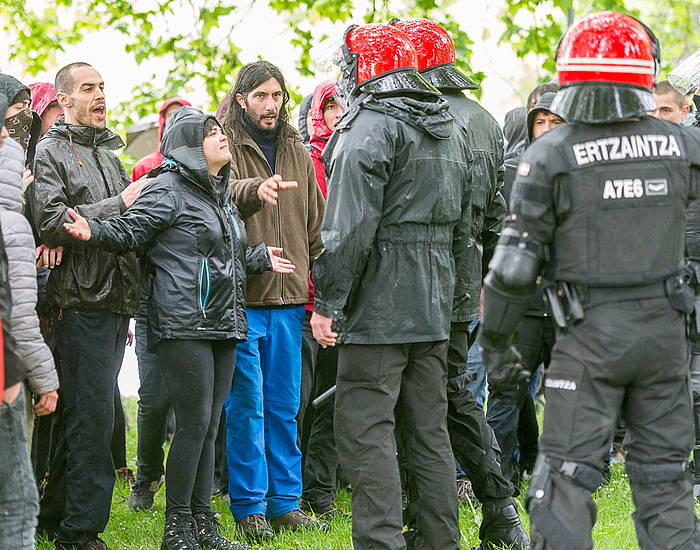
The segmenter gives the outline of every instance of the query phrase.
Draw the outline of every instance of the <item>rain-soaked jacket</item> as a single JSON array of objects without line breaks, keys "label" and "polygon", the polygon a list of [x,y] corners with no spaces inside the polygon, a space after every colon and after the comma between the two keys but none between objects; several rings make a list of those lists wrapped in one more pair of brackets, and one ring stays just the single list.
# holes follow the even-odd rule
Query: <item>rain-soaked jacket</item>
[{"label": "rain-soaked jacket", "polygon": [[453,315],[453,322],[468,322],[478,317],[482,282],[497,243],[503,221],[507,213],[507,205],[500,191],[503,185],[504,158],[502,133],[495,119],[482,107],[476,102],[465,97],[461,91],[444,91],[443,96],[449,104],[451,113],[456,123],[466,134],[468,144],[473,156],[471,177],[472,231],[467,250],[462,256],[463,264],[457,266],[457,277]]},{"label": "rain-soaked jacket", "polygon": [[63,223],[71,221],[66,211],[70,206],[83,216],[107,219],[118,216],[127,209],[120,194],[130,181],[119,160],[112,151],[125,146],[119,136],[107,129],[67,124],[59,119],[38,143],[34,168],[35,182],[28,187],[26,195],[39,241],[52,248],[61,245],[65,247],[61,265],[52,270],[47,287],[47,301],[61,308],[78,308],[109,311],[132,316],[136,312],[138,301],[137,265],[135,254],[119,255],[90,247],[85,243],[72,239],[63,228]]},{"label": "rain-soaked jacket", "polygon": [[[311,104],[311,114],[313,125],[313,132],[310,139],[310,155],[312,159],[316,176],[316,180],[325,200],[327,196],[327,189],[325,165],[322,155],[332,133],[325,121],[323,110],[324,106],[328,99],[332,98],[336,91],[336,82],[332,80],[328,80],[318,85],[314,92]],[[309,279],[309,301],[305,306],[306,310],[313,311],[314,290],[312,281]]]},{"label": "rain-soaked jacket", "polygon": [[226,339],[245,340],[247,333],[245,302],[246,269],[259,273],[272,268],[264,243],[247,249],[245,228],[232,201],[231,189],[227,183],[231,164],[219,171],[220,181],[212,183],[205,162],[202,142],[205,122],[212,117],[188,106],[175,112],[161,145],[162,154],[169,160],[155,180],[148,184],[138,199],[123,216],[105,221],[89,219],[93,237],[87,243],[119,253],[136,249],[144,254],[149,299],[147,315],[149,348],[162,339]]},{"label": "rain-soaked jacket", "polygon": [[449,113],[447,103],[436,96],[379,98],[360,94],[337,127],[326,149],[330,171],[328,202],[322,226],[323,250],[312,267],[316,294],[314,312],[335,319],[341,343],[386,344],[444,340],[448,338],[452,313],[455,278],[455,257],[464,251],[462,242],[471,235],[469,196],[470,154],[464,137]]},{"label": "rain-soaked jacket", "polygon": [[327,189],[325,167],[322,155],[332,132],[325,121],[323,110],[325,104],[329,99],[333,97],[336,91],[336,82],[332,80],[328,80],[318,85],[314,92],[310,110],[313,124],[313,132],[310,139],[310,154],[313,162],[316,175],[316,180],[325,199],[327,195]]},{"label": "rain-soaked jacket", "polygon": [[174,104],[179,104],[183,106],[191,106],[191,103],[186,100],[178,98],[173,98],[167,100],[162,103],[159,110],[158,133],[158,147],[154,152],[140,159],[133,167],[131,177],[134,182],[162,163],[164,159],[161,153],[160,148],[166,122],[165,114],[168,108]]}]

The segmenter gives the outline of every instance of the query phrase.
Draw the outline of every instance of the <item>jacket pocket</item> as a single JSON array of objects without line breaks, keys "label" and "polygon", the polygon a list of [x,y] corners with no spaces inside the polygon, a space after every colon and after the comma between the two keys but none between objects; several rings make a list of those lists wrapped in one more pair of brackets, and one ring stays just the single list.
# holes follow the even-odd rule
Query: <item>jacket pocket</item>
[{"label": "jacket pocket", "polygon": [[199,275],[199,293],[198,291],[199,307],[205,319],[206,317],[206,308],[210,293],[211,284],[208,258],[202,258]]}]

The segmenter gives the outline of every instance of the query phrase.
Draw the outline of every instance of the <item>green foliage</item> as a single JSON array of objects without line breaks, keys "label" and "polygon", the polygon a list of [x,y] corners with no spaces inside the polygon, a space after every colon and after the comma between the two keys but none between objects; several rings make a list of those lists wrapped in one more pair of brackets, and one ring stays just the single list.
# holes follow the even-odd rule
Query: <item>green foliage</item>
[{"label": "green foliage", "polygon": [[[41,9],[27,5],[23,0],[0,0],[0,23],[5,34],[12,58],[18,60],[29,75],[56,68],[56,52],[64,51],[65,47],[89,39],[91,31],[107,28],[117,31],[125,38],[125,49],[139,65],[155,59],[163,59],[169,69],[165,79],[142,73],[136,78],[131,99],[117,106],[112,113],[118,122],[116,129],[122,131],[138,118],[155,111],[157,104],[162,98],[188,94],[196,87],[204,87],[210,102],[203,107],[213,109],[230,88],[236,72],[241,65],[238,48],[235,42],[235,31],[246,10],[237,4],[222,3],[218,0],[143,0],[135,3],[125,0],[58,0]],[[471,46],[472,42],[449,13],[453,0],[414,0],[406,2],[400,13],[390,12],[389,0],[372,0],[369,11],[359,15],[356,2],[343,0],[270,0],[268,5],[282,16],[294,34],[289,44],[299,52],[296,69],[303,76],[314,76],[310,53],[311,47],[323,38],[315,29],[319,22],[385,21],[392,16],[427,16],[445,24],[454,35],[458,53],[458,64],[478,82],[484,77],[482,73],[473,73],[470,66]],[[302,96],[293,89],[292,97],[297,102]],[[183,19],[192,23],[183,27]]]},{"label": "green foliage", "polygon": [[700,47],[700,30],[696,24],[700,15],[700,0],[667,0],[663,2],[647,0],[507,0],[500,18],[506,27],[500,41],[510,43],[518,57],[534,56],[537,61],[537,77],[540,82],[551,80],[555,75],[556,70],[554,56],[558,42],[567,28],[567,19],[571,17],[576,20],[589,13],[601,10],[612,10],[628,14],[641,19],[654,31],[662,45],[662,76],[680,60]]}]

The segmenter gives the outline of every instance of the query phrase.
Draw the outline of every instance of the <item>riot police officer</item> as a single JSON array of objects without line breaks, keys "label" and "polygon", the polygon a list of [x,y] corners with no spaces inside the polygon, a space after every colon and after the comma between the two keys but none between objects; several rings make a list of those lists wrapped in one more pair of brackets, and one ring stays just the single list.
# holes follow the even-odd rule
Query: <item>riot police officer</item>
[{"label": "riot police officer", "polygon": [[493,253],[507,208],[501,192],[503,173],[503,137],[497,122],[480,104],[464,96],[462,90],[478,89],[477,85],[455,67],[455,48],[450,35],[438,23],[422,18],[400,20],[395,19],[390,22],[406,33],[416,48],[419,72],[438,89],[449,105],[450,112],[466,138],[473,159],[470,163],[472,219],[470,236],[463,240],[465,251],[456,267],[456,283],[447,358],[448,369],[447,392],[448,402],[447,425],[454,455],[469,476],[476,496],[482,504],[483,519],[479,532],[483,549],[504,546],[520,549],[528,548],[529,542],[512,501],[513,486],[501,471],[499,448],[493,431],[486,422],[483,409],[477,405],[474,397],[467,389],[468,324],[478,317],[483,272],[481,266],[487,266]]},{"label": "riot police officer", "polygon": [[511,203],[512,212],[501,235],[485,283],[485,310],[481,339],[491,384],[508,386],[526,377],[511,342],[542,268],[554,291],[548,292],[554,316],[570,323],[557,337],[545,386],[546,408],[540,450],[527,497],[534,549],[592,549],[591,531],[596,516],[590,493],[598,487],[618,414],[628,429],[626,467],[636,511],[633,516],[640,547],[644,550],[700,548],[700,536],[693,508],[692,487],[685,467],[693,443],[685,316],[693,309],[693,291],[683,282],[685,213],[700,174],[700,140],[696,131],[645,115],[655,107],[651,93],[659,57],[659,45],[650,30],[631,17],[608,11],[588,15],[566,33],[556,56],[561,88],[551,106],[570,123],[556,128],[531,145],[519,165]]},{"label": "riot police officer", "polygon": [[[402,550],[406,549],[459,550],[459,536],[454,462],[446,426],[446,355],[455,280],[454,259],[463,250],[461,239],[470,232],[468,148],[438,91],[416,72],[416,52],[406,34],[391,26],[374,24],[347,29],[340,54],[343,74],[338,85],[349,100],[349,108],[324,150],[329,174],[328,197],[322,228],[323,249],[313,266],[315,301],[311,325],[315,337],[323,347],[339,342],[335,418],[337,450],[343,469],[353,487],[353,547],[358,550]],[[411,435],[408,458],[415,473],[420,503],[416,530],[405,540],[402,532],[401,488],[393,429],[398,423]]]}]

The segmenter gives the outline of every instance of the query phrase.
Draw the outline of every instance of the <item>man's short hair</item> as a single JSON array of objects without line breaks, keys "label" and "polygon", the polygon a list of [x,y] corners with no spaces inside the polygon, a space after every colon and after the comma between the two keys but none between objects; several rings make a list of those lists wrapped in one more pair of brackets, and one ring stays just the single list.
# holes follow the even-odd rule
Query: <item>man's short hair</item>
[{"label": "man's short hair", "polygon": [[544,93],[555,92],[559,91],[560,87],[557,83],[551,82],[541,84],[534,88],[530,93],[527,98],[526,107],[528,111],[532,109],[537,102],[540,96],[542,96]]},{"label": "man's short hair", "polygon": [[55,78],[55,84],[56,92],[67,94],[71,93],[75,84],[72,75],[73,70],[82,67],[92,67],[91,65],[85,62],[75,62],[65,66],[58,71]]},{"label": "man's short hair", "polygon": [[690,105],[692,93],[686,96],[677,91],[670,83],[668,80],[658,82],[654,84],[654,93],[658,95],[662,95],[671,94],[674,100],[680,108]]}]

